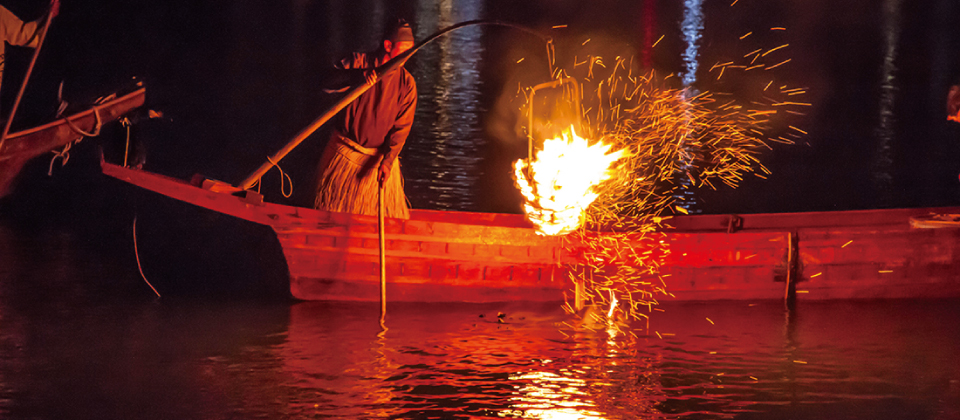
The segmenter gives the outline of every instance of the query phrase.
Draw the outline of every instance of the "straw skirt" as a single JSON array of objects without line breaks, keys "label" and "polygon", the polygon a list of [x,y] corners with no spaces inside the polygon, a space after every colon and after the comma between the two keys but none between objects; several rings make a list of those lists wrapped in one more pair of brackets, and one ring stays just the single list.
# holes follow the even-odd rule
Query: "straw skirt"
[{"label": "straw skirt", "polygon": [[[381,156],[377,149],[366,148],[347,138],[335,135],[330,139],[323,153],[319,167],[318,189],[314,207],[318,209],[336,212],[370,215],[377,216],[379,182],[377,176]],[[409,208],[403,188],[403,180],[398,161],[396,159],[384,187],[385,217],[409,219]]]}]

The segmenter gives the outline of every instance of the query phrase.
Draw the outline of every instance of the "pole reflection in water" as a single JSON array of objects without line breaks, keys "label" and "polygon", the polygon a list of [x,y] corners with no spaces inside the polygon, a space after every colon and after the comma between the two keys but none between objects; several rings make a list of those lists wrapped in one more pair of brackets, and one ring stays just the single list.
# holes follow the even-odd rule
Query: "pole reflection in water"
[{"label": "pole reflection in water", "polygon": [[874,187],[878,193],[878,203],[880,207],[889,207],[893,204],[892,191],[893,174],[891,173],[893,164],[894,132],[896,122],[895,115],[895,105],[897,89],[896,69],[897,49],[900,38],[900,0],[885,0],[882,9],[883,53],[883,63],[881,69],[879,108],[879,120],[875,135],[879,138],[875,153],[872,171]]},{"label": "pole reflection in water", "polygon": [[[682,55],[685,69],[682,75],[683,87],[693,90],[687,92],[687,98],[695,97],[699,93],[693,85],[697,80],[697,74],[699,61],[699,49],[704,23],[702,0],[684,0],[683,19],[681,25],[681,30],[686,47]],[[703,211],[697,207],[697,197],[693,191],[694,187],[686,174],[694,167],[688,162],[683,162],[678,169],[678,176],[680,187],[674,195],[678,207],[685,209],[687,213],[699,213]],[[691,156],[686,159],[692,163],[695,148],[685,146],[684,150]]]}]

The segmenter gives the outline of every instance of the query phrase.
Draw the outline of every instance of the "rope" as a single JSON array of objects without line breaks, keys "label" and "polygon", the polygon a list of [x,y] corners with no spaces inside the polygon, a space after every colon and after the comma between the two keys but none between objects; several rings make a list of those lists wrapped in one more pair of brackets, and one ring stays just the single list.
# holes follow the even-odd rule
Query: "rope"
[{"label": "rope", "polygon": [[123,167],[128,167],[128,162],[130,139],[130,128],[131,124],[128,118],[124,117],[121,121],[121,123],[126,129],[126,140],[125,147],[124,162]]},{"label": "rope", "polygon": [[99,135],[102,124],[101,118],[99,114],[99,109],[95,107],[93,109],[96,122],[93,132],[89,133],[84,131],[77,126],[68,118],[64,118],[64,120],[71,129],[76,133],[81,135],[85,137],[95,137]]},{"label": "rope", "polygon": [[[77,141],[72,143],[67,143],[61,152],[53,151],[54,155],[50,163],[48,170],[48,176],[52,176],[52,168],[57,158],[61,158],[62,162],[61,166],[65,166],[69,160],[69,151],[73,143],[78,143],[85,137],[95,137],[99,135],[102,127],[102,121],[97,108],[93,108],[95,119],[95,125],[92,132],[86,132],[72,122],[68,118],[64,118],[64,120],[70,129],[83,137]],[[129,146],[129,125],[123,124],[127,126],[127,142]],[[124,160],[124,166],[126,166],[126,154]]]},{"label": "rope", "polygon": [[139,258],[136,235],[136,222],[137,218],[135,214],[133,221],[133,241],[136,259],[141,276],[146,283],[153,291],[157,296],[158,298],[162,296],[159,293],[154,287],[147,279],[143,273],[141,264]]},{"label": "rope", "polygon": [[[276,167],[280,171],[281,177],[281,194],[286,198],[290,198],[292,194],[293,190],[292,179],[289,175],[284,172],[280,166],[269,157],[268,156],[267,161]],[[290,186],[289,193],[286,192],[285,185],[288,181]],[[258,181],[259,184],[259,178]]]},{"label": "rope", "polygon": [[55,154],[54,155],[50,162],[48,170],[48,176],[52,176],[52,169],[55,162],[57,158],[62,158],[62,162],[61,166],[65,166],[68,161],[70,156],[69,151],[73,143],[67,143],[64,147],[62,151],[58,152],[55,150],[51,152]]}]

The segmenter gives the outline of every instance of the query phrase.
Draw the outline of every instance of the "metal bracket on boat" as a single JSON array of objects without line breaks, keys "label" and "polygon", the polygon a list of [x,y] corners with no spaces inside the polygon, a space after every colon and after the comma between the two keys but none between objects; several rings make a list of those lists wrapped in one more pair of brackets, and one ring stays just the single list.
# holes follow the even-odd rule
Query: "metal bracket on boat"
[{"label": "metal bracket on boat", "polygon": [[260,193],[250,190],[243,190],[243,191],[235,193],[233,195],[241,198],[245,202],[258,205],[263,204],[263,197]]},{"label": "metal bracket on boat", "polygon": [[545,89],[561,88],[568,84],[572,87],[572,92],[570,96],[574,102],[573,108],[576,116],[576,129],[582,132],[581,127],[580,109],[581,109],[579,85],[574,77],[566,77],[564,78],[555,80],[539,84],[530,89],[528,112],[528,125],[527,129],[528,147],[528,164],[533,162],[533,152],[534,148],[533,143],[533,125],[534,113],[533,109],[534,103],[534,96],[538,90]]},{"label": "metal bracket on boat", "polygon": [[197,174],[191,183],[204,189],[213,192],[224,192],[233,194],[243,190],[225,182],[217,180],[203,178],[202,175]]},{"label": "metal bracket on boat", "polygon": [[[263,203],[263,196],[258,192],[251,190],[244,190],[222,181],[204,178],[199,174],[194,177],[199,179],[199,185],[202,189],[218,193],[228,193],[239,198],[245,202],[258,205]],[[191,181],[194,185],[198,184],[197,180]]]},{"label": "metal bracket on boat", "polygon": [[735,233],[743,228],[743,218],[737,215],[730,214],[727,225],[727,233]]}]

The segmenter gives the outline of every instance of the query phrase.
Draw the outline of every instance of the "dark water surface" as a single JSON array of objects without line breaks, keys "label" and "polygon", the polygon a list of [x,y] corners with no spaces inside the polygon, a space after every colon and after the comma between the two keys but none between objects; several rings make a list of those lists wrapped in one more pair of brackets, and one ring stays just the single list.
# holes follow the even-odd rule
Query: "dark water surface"
[{"label": "dark water surface", "polygon": [[165,298],[156,301],[138,277],[68,231],[46,231],[28,239],[2,227],[0,237],[0,363],[0,419],[455,418],[610,419],[659,418],[858,419],[960,419],[960,328],[960,305],[954,301],[801,303],[795,312],[786,313],[779,302],[741,302],[664,305],[647,323],[620,324],[617,330],[604,323],[585,322],[561,311],[559,303],[388,305],[387,332],[379,336],[378,304]]}]

